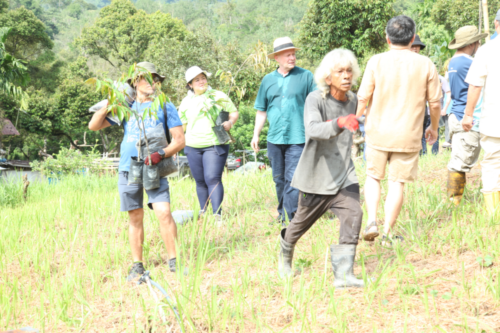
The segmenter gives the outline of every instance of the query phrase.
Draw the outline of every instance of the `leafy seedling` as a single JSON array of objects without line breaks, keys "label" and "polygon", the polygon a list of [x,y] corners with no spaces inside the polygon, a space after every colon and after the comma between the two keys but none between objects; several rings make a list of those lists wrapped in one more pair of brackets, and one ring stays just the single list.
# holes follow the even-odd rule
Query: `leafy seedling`
[{"label": "leafy seedling", "polygon": [[489,267],[493,265],[493,259],[491,255],[487,255],[484,257],[477,257],[476,261],[478,262],[480,266],[485,267]]},{"label": "leafy seedling", "polygon": [[309,267],[312,266],[312,261],[310,260],[299,258],[301,259],[296,260],[295,264],[295,268],[296,267],[301,270]]}]

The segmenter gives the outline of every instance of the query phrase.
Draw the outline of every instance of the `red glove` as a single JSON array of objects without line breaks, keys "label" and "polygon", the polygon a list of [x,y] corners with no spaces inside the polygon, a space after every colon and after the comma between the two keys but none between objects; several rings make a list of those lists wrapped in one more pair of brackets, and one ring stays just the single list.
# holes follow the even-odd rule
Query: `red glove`
[{"label": "red glove", "polygon": [[[152,165],[155,165],[159,163],[162,159],[161,155],[157,152],[156,152],[152,154],[151,153],[151,157]],[[149,155],[145,160],[145,165],[149,165]]]},{"label": "red glove", "polygon": [[348,130],[353,132],[357,130],[358,130],[359,126],[358,120],[357,120],[355,115],[353,114],[349,114],[348,116],[340,117],[337,119],[337,123],[340,128],[344,128]]}]

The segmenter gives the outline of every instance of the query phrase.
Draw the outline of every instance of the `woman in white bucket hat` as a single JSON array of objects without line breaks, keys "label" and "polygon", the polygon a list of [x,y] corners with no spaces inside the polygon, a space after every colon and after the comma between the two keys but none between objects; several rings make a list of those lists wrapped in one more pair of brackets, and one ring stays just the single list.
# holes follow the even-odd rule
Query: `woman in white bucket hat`
[{"label": "woman in white bucket hat", "polygon": [[[187,85],[188,93],[179,107],[179,115],[186,132],[186,146],[184,150],[187,157],[192,174],[195,179],[198,199],[203,214],[211,201],[214,216],[217,224],[222,225],[221,206],[224,195],[224,189],[221,181],[222,175],[229,151],[229,142],[221,142],[221,136],[225,135],[224,130],[229,131],[234,125],[238,118],[238,112],[235,106],[225,93],[212,89],[208,84],[208,78],[212,75],[197,66],[193,66],[186,71],[185,77]],[[214,117],[214,112],[209,112],[213,105],[216,109],[217,117]]]}]

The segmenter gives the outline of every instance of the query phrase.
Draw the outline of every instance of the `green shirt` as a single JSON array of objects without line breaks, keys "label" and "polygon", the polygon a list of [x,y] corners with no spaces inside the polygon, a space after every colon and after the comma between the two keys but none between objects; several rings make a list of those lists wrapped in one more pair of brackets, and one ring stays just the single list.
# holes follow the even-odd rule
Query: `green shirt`
[{"label": "green shirt", "polygon": [[255,103],[254,108],[261,111],[265,111],[270,125],[269,127],[267,141],[276,144],[305,144],[304,114],[304,106],[307,95],[316,89],[312,73],[308,70],[298,67],[294,67],[285,77],[276,70],[266,75],[261,84]]},{"label": "green shirt", "polygon": [[215,94],[215,100],[217,101],[221,99],[224,100],[224,110],[230,113],[237,112],[236,107],[225,93],[209,88],[203,95],[195,95],[193,92],[189,91],[187,96],[183,100],[178,108],[179,112],[179,117],[183,124],[187,124],[185,138],[187,146],[195,148],[203,148],[220,144],[212,128],[215,124],[208,114],[204,111],[211,106],[211,101],[208,97],[210,93]]}]

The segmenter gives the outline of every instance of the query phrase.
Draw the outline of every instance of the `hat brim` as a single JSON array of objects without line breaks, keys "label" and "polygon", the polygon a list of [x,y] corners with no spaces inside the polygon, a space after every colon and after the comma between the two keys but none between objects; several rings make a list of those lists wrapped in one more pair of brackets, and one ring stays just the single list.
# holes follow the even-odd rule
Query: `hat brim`
[{"label": "hat brim", "polygon": [[[160,82],[163,83],[163,81],[164,81],[166,77],[158,74],[156,73],[152,73],[150,74],[155,75],[159,77],[160,78]],[[132,86],[132,79],[129,79],[125,82],[131,86]]]},{"label": "hat brim", "polygon": [[424,48],[425,50],[426,45],[421,42],[416,42],[412,44],[412,48],[414,46],[420,46],[422,51]]},{"label": "hat brim", "polygon": [[465,42],[459,43],[457,45],[456,39],[453,39],[448,46],[449,49],[453,50],[462,48],[476,42],[482,39],[487,38],[488,34],[487,33],[484,33],[473,36],[472,38]]},{"label": "hat brim", "polygon": [[205,74],[208,80],[209,76],[210,78],[212,74],[206,71],[202,71],[198,73],[197,73],[188,80],[186,80],[187,84],[189,84],[194,78],[200,74]]},{"label": "hat brim", "polygon": [[273,60],[275,55],[285,51],[293,49],[298,51],[299,49],[300,51],[300,48],[294,47],[288,47],[290,48],[286,48],[272,53],[267,55],[268,58]]}]

